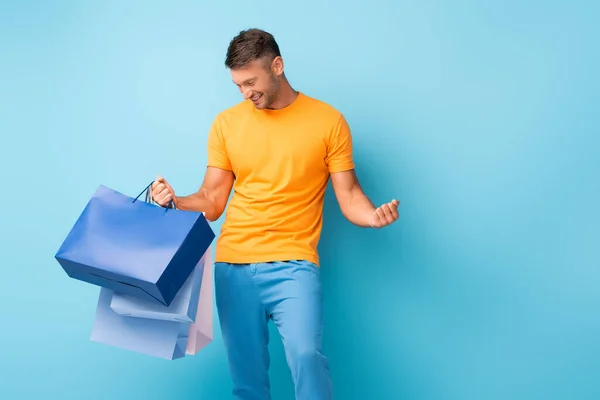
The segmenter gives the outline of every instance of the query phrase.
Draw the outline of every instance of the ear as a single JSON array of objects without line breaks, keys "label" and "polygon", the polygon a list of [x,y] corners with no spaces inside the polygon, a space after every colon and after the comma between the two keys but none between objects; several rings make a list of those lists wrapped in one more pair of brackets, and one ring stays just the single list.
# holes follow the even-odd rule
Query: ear
[{"label": "ear", "polygon": [[279,56],[274,58],[271,64],[271,68],[274,75],[278,76],[282,74],[283,74],[284,68],[284,63],[282,57]]}]

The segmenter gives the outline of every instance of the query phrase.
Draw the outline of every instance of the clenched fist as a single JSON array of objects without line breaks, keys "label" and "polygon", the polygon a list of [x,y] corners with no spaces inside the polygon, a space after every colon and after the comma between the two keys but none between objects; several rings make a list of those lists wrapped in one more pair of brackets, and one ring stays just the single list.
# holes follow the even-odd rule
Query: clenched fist
[{"label": "clenched fist", "polygon": [[390,202],[382,205],[375,210],[372,217],[371,223],[371,227],[377,228],[381,228],[389,225],[395,222],[399,217],[398,211],[399,201],[394,199]]},{"label": "clenched fist", "polygon": [[168,206],[171,201],[175,202],[175,194],[173,188],[169,184],[164,178],[159,176],[155,180],[152,185],[152,193],[151,191],[152,200],[162,207]]}]

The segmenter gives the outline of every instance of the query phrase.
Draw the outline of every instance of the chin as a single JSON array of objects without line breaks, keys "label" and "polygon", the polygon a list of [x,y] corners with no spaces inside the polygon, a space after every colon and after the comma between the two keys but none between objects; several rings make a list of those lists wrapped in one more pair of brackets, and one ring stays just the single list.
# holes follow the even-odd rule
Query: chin
[{"label": "chin", "polygon": [[259,104],[253,103],[253,104],[255,108],[261,110],[267,108],[267,103],[264,101],[262,101],[258,103]]}]

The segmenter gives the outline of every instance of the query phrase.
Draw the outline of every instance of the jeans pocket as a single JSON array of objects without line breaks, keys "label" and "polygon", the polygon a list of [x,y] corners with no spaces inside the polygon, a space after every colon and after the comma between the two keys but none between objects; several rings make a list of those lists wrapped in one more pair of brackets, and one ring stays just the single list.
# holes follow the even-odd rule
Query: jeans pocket
[{"label": "jeans pocket", "polygon": [[303,271],[312,272],[318,275],[320,275],[320,268],[315,263],[305,260],[301,260],[295,259],[297,260],[290,260],[286,263],[290,266],[292,271],[297,270]]}]

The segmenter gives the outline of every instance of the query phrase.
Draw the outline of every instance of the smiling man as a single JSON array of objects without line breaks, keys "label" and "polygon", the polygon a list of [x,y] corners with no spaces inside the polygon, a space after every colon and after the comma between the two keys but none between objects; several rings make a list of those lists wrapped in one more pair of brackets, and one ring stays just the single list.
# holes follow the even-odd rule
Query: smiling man
[{"label": "smiling man", "polygon": [[215,259],[215,287],[217,307],[228,358],[234,397],[241,400],[270,400],[268,334],[269,320],[275,323],[283,341],[298,400],[333,399],[328,362],[322,351],[322,303],[319,258],[317,248],[321,233],[324,194],[330,178],[343,215],[356,226],[381,228],[398,220],[398,200],[393,200],[376,208],[363,192],[355,174],[351,131],[343,115],[332,106],[293,89],[284,73],[284,63],[273,35],[261,30],[244,30],[230,42],[225,63],[245,100],[219,114],[213,122],[208,138],[208,166],[202,185],[197,193],[179,197],[164,178],[159,177],[153,186],[153,199],[164,208],[172,201],[178,209],[204,212],[209,221],[217,220],[225,209],[233,187],[234,191],[217,244]]}]

